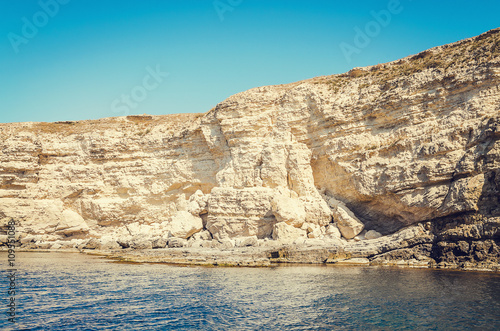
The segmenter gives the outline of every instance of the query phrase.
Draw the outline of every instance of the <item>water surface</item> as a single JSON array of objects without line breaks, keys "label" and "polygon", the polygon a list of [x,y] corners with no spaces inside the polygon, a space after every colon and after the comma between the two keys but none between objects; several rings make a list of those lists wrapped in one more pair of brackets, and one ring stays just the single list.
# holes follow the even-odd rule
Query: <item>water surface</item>
[{"label": "water surface", "polygon": [[7,330],[134,330],[344,330],[405,330],[420,329],[443,330],[496,330],[500,329],[500,275],[496,273],[465,272],[419,269],[399,269],[378,267],[293,266],[270,268],[226,268],[182,267],[160,264],[122,264],[95,257],[70,253],[17,253],[18,271],[17,284],[19,291],[16,297],[18,321],[13,329],[6,315],[8,301],[6,271],[7,254],[1,253],[0,258],[2,277],[0,288],[4,301],[0,323],[0,328]]}]

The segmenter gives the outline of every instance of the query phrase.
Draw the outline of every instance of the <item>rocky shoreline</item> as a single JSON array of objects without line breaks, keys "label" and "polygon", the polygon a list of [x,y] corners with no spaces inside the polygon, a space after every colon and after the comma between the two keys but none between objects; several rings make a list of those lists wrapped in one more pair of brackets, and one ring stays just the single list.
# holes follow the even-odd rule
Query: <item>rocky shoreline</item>
[{"label": "rocky shoreline", "polygon": [[487,223],[473,222],[470,218],[462,217],[462,224],[453,228],[448,227],[452,222],[442,220],[442,224],[429,222],[410,226],[390,235],[368,239],[362,236],[349,240],[338,238],[325,240],[310,238],[294,243],[285,243],[274,240],[261,240],[254,237],[241,238],[237,242],[233,240],[184,240],[173,237],[164,239],[159,246],[159,239],[130,242],[128,247],[118,248],[119,242],[102,244],[99,240],[84,240],[79,243],[71,242],[54,243],[50,245],[40,246],[25,241],[18,247],[17,251],[74,252],[103,256],[117,261],[141,263],[164,263],[180,265],[261,267],[275,266],[281,264],[324,264],[370,266],[392,266],[418,268],[432,268],[466,270],[476,270],[500,272],[500,219],[491,220]]},{"label": "rocky shoreline", "polygon": [[286,263],[358,263],[374,265],[402,264],[423,267],[477,268],[498,271],[500,250],[500,29],[494,29],[476,37],[433,48],[393,62],[353,69],[346,73],[319,77],[284,85],[259,87],[231,96],[206,113],[151,116],[146,114],[75,122],[0,124],[0,246],[7,243],[7,227],[15,223],[15,238],[23,250],[77,250],[102,253],[124,260],[227,265]]},{"label": "rocky shoreline", "polygon": [[[224,267],[271,267],[291,265],[328,265],[361,267],[366,266],[371,266],[407,268],[441,269],[467,271],[500,272],[500,264],[495,262],[472,263],[466,262],[457,264],[445,262],[437,263],[433,259],[418,260],[414,258],[407,260],[403,258],[395,260],[348,257],[348,255],[339,255],[338,251],[325,246],[297,247],[283,246],[279,248],[260,247],[256,248],[235,248],[223,250],[212,249],[182,248],[147,250],[90,250],[68,249],[21,249],[16,252],[72,253],[83,254],[98,256],[121,263],[154,263],[184,266]],[[1,248],[0,252],[7,250]]]}]

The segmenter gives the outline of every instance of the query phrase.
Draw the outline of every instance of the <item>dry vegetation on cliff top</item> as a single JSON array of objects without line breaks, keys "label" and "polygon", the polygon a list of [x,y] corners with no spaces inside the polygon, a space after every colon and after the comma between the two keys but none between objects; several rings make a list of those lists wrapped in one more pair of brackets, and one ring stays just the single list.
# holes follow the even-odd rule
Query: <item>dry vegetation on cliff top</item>
[{"label": "dry vegetation on cliff top", "polygon": [[[327,84],[335,93],[340,92],[343,87],[354,80],[359,80],[360,88],[368,87],[375,84],[380,85],[380,90],[386,90],[390,88],[390,83],[392,80],[413,75],[422,71],[432,69],[439,70],[446,74],[450,71],[474,65],[475,66],[500,61],[500,28],[489,31],[478,36],[442,46],[439,46],[399,60],[387,63],[361,68],[355,68],[346,73],[336,75],[319,77],[309,80],[315,84]],[[450,75],[449,79],[454,78]]]},{"label": "dry vegetation on cliff top", "polygon": [[33,133],[73,135],[74,134],[81,134],[93,132],[103,132],[108,129],[133,132],[139,137],[147,135],[151,130],[151,128],[160,125],[172,132],[176,132],[181,131],[193,123],[204,114],[199,113],[188,113],[184,114],[158,115],[132,115],[124,117],[113,117],[94,120],[72,121],[50,122],[32,122],[9,124],[0,124],[0,137],[12,135],[18,132],[28,131]]}]

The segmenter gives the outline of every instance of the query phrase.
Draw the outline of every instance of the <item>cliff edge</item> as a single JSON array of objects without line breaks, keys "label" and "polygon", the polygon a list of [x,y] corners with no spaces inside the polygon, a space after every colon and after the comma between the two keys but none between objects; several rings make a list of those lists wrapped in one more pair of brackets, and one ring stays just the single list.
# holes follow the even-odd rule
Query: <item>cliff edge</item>
[{"label": "cliff edge", "polygon": [[259,87],[232,96],[205,114],[185,114],[158,116],[132,116],[73,122],[0,124],[0,217],[4,231],[10,219],[15,221],[20,246],[25,249],[99,249],[121,254],[136,249],[172,254],[180,248],[193,252],[234,250],[255,248],[263,262],[329,262],[356,261],[364,263],[500,269],[500,28],[476,37],[432,49],[389,63],[354,69],[344,74],[320,77],[285,85]]}]

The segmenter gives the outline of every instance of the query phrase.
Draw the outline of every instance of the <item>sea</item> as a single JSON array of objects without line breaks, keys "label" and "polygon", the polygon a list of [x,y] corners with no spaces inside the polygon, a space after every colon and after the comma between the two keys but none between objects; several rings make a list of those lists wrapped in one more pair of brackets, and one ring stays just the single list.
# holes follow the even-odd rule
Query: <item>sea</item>
[{"label": "sea", "polygon": [[[319,265],[284,265],[260,268],[180,266],[161,264],[118,263],[104,258],[76,253],[32,252],[17,252],[15,258],[15,280],[9,270],[7,253],[0,253],[1,330],[500,330],[500,273],[382,267],[366,267]],[[15,294],[8,292],[12,280],[15,287]],[[15,313],[14,323],[9,313]],[[14,310],[10,298],[14,298]]]}]

